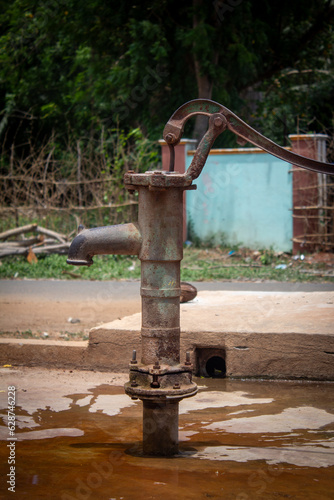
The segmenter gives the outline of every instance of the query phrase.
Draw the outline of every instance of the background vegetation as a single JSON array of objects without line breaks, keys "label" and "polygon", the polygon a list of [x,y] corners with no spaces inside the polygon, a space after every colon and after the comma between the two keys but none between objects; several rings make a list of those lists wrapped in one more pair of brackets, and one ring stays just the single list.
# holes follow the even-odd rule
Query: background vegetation
[{"label": "background vegetation", "polygon": [[[333,266],[334,258],[328,254],[318,254],[314,256],[293,258],[287,254],[277,253],[271,250],[253,251],[242,247],[232,250],[226,247],[198,248],[189,247],[184,249],[184,257],[181,264],[181,280],[186,281],[209,281],[213,280],[240,281],[263,281],[270,280],[296,282],[334,282]],[[66,255],[49,255],[44,257],[39,256],[37,262],[31,264],[25,259],[19,257],[7,258],[0,261],[0,279],[64,279],[71,280],[75,279],[92,280],[140,280],[140,262],[136,256],[94,256],[94,264],[90,267],[74,267],[66,265]]]},{"label": "background vegetation", "polygon": [[0,98],[1,120],[0,129],[5,146],[44,142],[54,133],[60,144],[68,144],[69,138],[93,139],[116,125],[126,130],[139,127],[152,139],[159,138],[165,123],[176,108],[188,100],[199,97],[213,98],[259,124],[263,132],[284,143],[286,132],[292,133],[299,129],[319,132],[332,127],[334,94],[333,65],[333,34],[334,4],[328,0],[230,0],[207,2],[203,0],[187,0],[181,3],[174,0],[140,1],[91,0],[84,2],[77,0],[10,0],[0,2]]},{"label": "background vegetation", "polygon": [[[140,1],[91,0],[84,2],[77,0],[0,0],[0,142],[2,147],[0,165],[2,229],[27,222],[47,223],[56,229],[74,228],[81,219],[88,225],[122,221],[129,218],[129,197],[120,187],[124,170],[131,168],[140,172],[155,167],[159,161],[157,144],[168,117],[181,105],[192,98],[211,98],[227,106],[266,135],[282,145],[287,144],[287,134],[298,132],[333,132],[334,79],[333,65],[334,30],[334,6],[331,0],[216,0],[208,2],[204,0],[146,0]],[[195,122],[189,123],[186,134],[199,138],[207,125],[200,116]],[[235,137],[225,132],[218,140],[221,147],[235,145]],[[64,223],[66,213],[72,220]]]}]

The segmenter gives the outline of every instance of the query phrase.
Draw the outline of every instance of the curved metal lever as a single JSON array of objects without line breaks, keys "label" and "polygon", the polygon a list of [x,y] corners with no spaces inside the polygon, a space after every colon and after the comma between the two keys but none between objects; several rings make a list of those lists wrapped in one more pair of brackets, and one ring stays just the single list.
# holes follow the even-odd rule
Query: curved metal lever
[{"label": "curved metal lever", "polygon": [[[244,141],[249,142],[271,154],[289,163],[306,169],[325,174],[334,175],[334,166],[330,164],[310,159],[287,150],[278,145],[255,130],[247,124],[227,108],[216,102],[206,99],[196,99],[186,103],[176,110],[167,123],[164,129],[163,136],[170,149],[177,145],[181,138],[183,133],[185,124],[190,118],[199,114],[209,117],[209,126],[208,130],[202,139],[197,149],[191,164],[186,173],[193,180],[199,176],[203,168],[210,150],[217,136],[225,130],[226,128],[230,130]],[[172,159],[171,161],[170,170],[172,170]]]}]

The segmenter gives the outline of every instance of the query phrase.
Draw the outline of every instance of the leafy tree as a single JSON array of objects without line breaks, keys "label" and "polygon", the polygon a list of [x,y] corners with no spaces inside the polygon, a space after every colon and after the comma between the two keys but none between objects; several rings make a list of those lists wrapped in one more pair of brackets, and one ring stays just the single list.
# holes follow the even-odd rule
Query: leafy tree
[{"label": "leafy tree", "polygon": [[[333,29],[334,7],[330,0],[256,0],[216,0],[212,2],[201,0],[122,1],[90,0],[86,2],[75,0],[9,0],[1,3],[0,30],[0,134],[8,147],[13,142],[24,144],[32,140],[38,143],[51,136],[53,129],[67,141],[69,136],[92,139],[103,130],[117,126],[127,129],[139,127],[154,139],[160,136],[165,123],[175,109],[188,100],[199,97],[212,98],[231,108],[245,119],[257,125],[261,131],[282,143],[287,132],[294,132],[298,123],[305,130],[319,131],[332,127],[333,89]],[[198,138],[205,129],[205,122],[198,119],[194,133]],[[232,139],[223,133],[223,140],[226,144]]]}]

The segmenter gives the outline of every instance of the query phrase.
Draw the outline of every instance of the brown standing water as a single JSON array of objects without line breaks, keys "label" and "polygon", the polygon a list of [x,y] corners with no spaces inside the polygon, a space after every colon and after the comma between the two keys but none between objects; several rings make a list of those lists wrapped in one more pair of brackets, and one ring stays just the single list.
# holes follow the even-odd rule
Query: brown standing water
[{"label": "brown standing water", "polygon": [[[180,454],[172,458],[152,458],[143,456],[141,450],[142,428],[142,403],[125,396],[122,384],[128,379],[126,375],[58,370],[1,368],[0,372],[1,388],[1,498],[69,500],[77,499],[128,500],[224,499],[228,500],[269,499],[334,499],[334,429],[333,384],[316,382],[291,382],[212,379],[196,379],[199,389],[198,396],[180,402]],[[7,418],[7,386],[16,386],[15,495],[8,491],[5,478],[9,471],[9,456]]]}]

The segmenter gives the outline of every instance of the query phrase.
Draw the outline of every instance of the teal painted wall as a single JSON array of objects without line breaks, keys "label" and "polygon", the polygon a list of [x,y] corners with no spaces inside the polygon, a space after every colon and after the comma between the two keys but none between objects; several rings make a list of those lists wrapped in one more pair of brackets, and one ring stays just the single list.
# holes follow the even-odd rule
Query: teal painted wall
[{"label": "teal painted wall", "polygon": [[[202,240],[214,237],[216,242],[220,243],[222,239],[229,245],[240,244],[252,248],[273,248],[279,251],[292,251],[292,182],[291,165],[265,153],[235,153],[233,154],[210,154],[200,177],[196,179],[197,191],[187,191],[187,222],[191,221],[196,235]],[[192,157],[188,155],[186,159],[187,167],[191,164]]]}]

